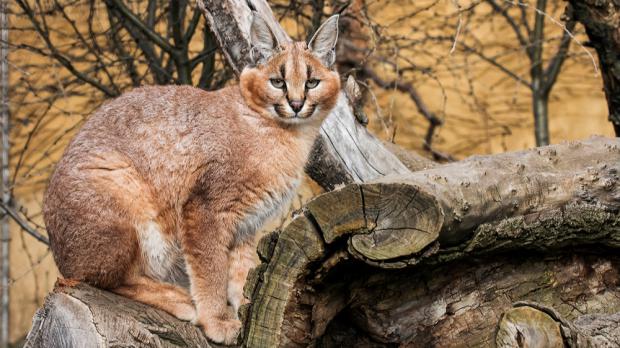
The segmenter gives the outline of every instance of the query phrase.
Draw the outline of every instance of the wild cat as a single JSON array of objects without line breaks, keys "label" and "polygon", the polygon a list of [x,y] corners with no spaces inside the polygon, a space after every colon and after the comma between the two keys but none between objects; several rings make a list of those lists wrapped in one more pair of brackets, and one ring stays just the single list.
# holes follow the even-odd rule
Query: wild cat
[{"label": "wild cat", "polygon": [[234,343],[241,323],[228,309],[227,302],[236,312],[243,300],[242,289],[248,270],[253,266],[254,234],[264,221],[286,205],[299,183],[303,168],[323,120],[336,104],[340,90],[340,77],[334,69],[338,16],[329,17],[309,42],[280,43],[264,19],[255,14],[251,28],[254,65],[243,70],[239,84],[213,92],[182,86],[143,87],[125,94],[105,104],[92,115],[69,145],[51,177],[44,201],[44,216],[55,261],[63,277],[80,280],[162,309],[181,319],[192,320],[203,328],[207,336],[215,342]]}]

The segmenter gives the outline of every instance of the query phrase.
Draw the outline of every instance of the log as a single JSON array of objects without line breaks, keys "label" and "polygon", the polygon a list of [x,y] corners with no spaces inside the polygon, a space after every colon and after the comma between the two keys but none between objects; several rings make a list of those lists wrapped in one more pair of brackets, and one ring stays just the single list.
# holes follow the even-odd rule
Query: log
[{"label": "log", "polygon": [[141,303],[136,302],[112,293],[94,288],[85,284],[63,280],[59,280],[52,293],[47,296],[43,307],[36,312],[31,330],[26,339],[25,348],[47,348],[112,347],[220,347],[208,342],[201,329],[188,322],[181,321],[164,312]]},{"label": "log", "polygon": [[[402,176],[392,176],[366,183],[350,185],[329,195],[320,196],[307,205],[317,223],[325,233],[326,242],[331,242],[346,234],[354,234],[350,239],[351,252],[369,260],[382,261],[399,258],[421,251],[435,241],[448,245],[459,243],[468,238],[475,227],[483,223],[514,216],[521,216],[541,212],[573,203],[584,202],[614,207],[620,197],[617,189],[620,166],[620,146],[618,140],[595,137],[585,141],[567,143],[527,151],[508,153],[491,156],[475,156],[462,161],[440,166]],[[408,207],[412,215],[406,215],[402,207]]]},{"label": "log", "polygon": [[[388,177],[372,182],[348,185],[317,197],[306,205],[282,231],[271,233],[261,240],[257,250],[262,263],[250,273],[244,292],[250,303],[241,308],[240,315],[244,323],[241,344],[248,347],[355,346],[386,346],[395,345],[456,347],[487,346],[499,339],[494,334],[505,313],[519,300],[540,301],[557,310],[560,316],[575,322],[583,315],[591,315],[589,336],[596,336],[597,329],[614,320],[612,314],[620,312],[620,261],[617,256],[620,245],[620,196],[618,188],[618,171],[620,164],[620,139],[593,138],[585,141],[568,143],[514,153],[474,158],[402,176]],[[142,340],[149,346],[166,345],[157,328],[162,326],[165,338],[175,332],[175,342],[187,342],[200,332],[190,324],[180,322],[156,310],[92,288],[86,288],[93,295],[81,295],[85,287],[79,286],[56,288],[36,318],[27,344],[33,347],[83,344],[79,339],[102,343],[102,337],[124,344]],[[445,217],[455,215],[454,210],[477,215],[481,224],[466,228]],[[458,241],[444,242],[444,233],[459,236]],[[468,210],[462,210],[465,197],[470,204]],[[513,171],[501,167],[500,163],[509,163]],[[461,184],[467,173],[470,185]],[[464,214],[460,221],[469,221],[470,217]],[[112,324],[123,322],[123,330]]]},{"label": "log", "polygon": [[588,314],[579,316],[573,323],[565,319],[558,311],[551,307],[528,301],[521,301],[514,304],[513,308],[504,313],[498,325],[495,341],[496,347],[514,347],[518,346],[535,347],[615,347],[620,346],[620,313],[606,314]]},{"label": "log", "polygon": [[250,274],[245,292],[251,303],[244,311],[245,325],[244,344],[251,347],[302,346],[383,346],[398,344],[418,346],[465,347],[490,345],[500,316],[514,301],[543,299],[570,317],[576,311],[620,311],[617,249],[620,245],[620,199],[618,171],[620,167],[620,140],[595,137],[585,141],[568,143],[519,152],[473,158],[402,176],[389,177],[362,184],[351,184],[318,197],[308,203],[301,214],[279,233],[269,235],[259,243],[258,251],[263,263]]},{"label": "log", "polygon": [[[620,216],[593,207],[588,210],[581,207],[567,210],[566,216],[560,217],[551,214],[515,228],[512,222],[493,227],[482,225],[478,232],[492,229],[503,236],[504,247],[501,254],[463,247],[458,249],[440,248],[434,258],[432,254],[420,255],[419,264],[396,271],[389,264],[370,266],[346,252],[346,243],[324,245],[315,235],[312,251],[325,250],[321,257],[314,253],[308,257],[301,251],[311,249],[305,243],[302,250],[289,244],[291,239],[299,237],[299,228],[283,230],[275,245],[271,236],[261,244],[265,263],[255,270],[248,284],[246,295],[252,298],[246,323],[246,346],[272,347],[277,346],[387,346],[397,344],[420,347],[457,347],[490,346],[501,314],[517,300],[546,301],[571,318],[577,313],[620,312],[617,246],[620,235]],[[590,255],[584,251],[577,253],[570,248],[607,245],[604,255]],[[552,225],[557,232],[572,231],[570,242],[542,234]],[[529,240],[534,247],[520,248],[522,240]],[[285,266],[294,259],[294,267]]]}]

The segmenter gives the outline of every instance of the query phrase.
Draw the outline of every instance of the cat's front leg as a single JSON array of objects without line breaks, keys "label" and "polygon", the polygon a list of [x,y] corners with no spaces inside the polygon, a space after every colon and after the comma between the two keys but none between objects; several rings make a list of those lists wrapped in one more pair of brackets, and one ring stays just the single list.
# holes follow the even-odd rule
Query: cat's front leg
[{"label": "cat's front leg", "polygon": [[248,302],[243,295],[243,290],[249,270],[256,267],[257,258],[256,251],[256,245],[254,237],[253,235],[247,240],[236,245],[231,251],[229,258],[228,300],[234,312],[235,316],[238,316],[238,311],[240,306]]},{"label": "cat's front leg", "polygon": [[184,214],[184,229],[182,239],[182,245],[185,256],[190,283],[190,287],[192,298],[196,306],[196,318],[195,323],[203,327],[206,335],[215,342],[234,345],[241,327],[240,321],[230,316],[227,306],[227,289],[229,266],[229,257],[232,240],[232,226],[226,223],[226,218],[222,216],[215,216],[202,205],[197,202],[187,204]]}]

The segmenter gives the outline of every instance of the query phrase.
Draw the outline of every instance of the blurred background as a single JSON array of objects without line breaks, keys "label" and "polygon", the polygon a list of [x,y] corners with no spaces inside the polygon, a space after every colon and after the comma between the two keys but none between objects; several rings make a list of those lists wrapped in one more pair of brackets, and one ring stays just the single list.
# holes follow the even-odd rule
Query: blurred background
[{"label": "blurred background", "polygon": [[[491,154],[587,137],[593,134],[613,136],[596,55],[587,45],[583,27],[575,22],[565,0],[419,0],[415,1],[361,0],[298,0],[294,1],[269,1],[276,15],[292,37],[305,41],[329,14],[341,13],[337,63],[342,76],[355,75],[363,90],[369,130],[377,136],[440,162],[455,161],[474,154]],[[32,317],[59,276],[46,243],[47,239],[41,213],[42,197],[46,183],[65,146],[93,110],[107,100],[138,86],[158,84],[190,84],[210,91],[235,82],[233,73],[223,62],[213,38],[193,0],[2,0],[2,46],[9,59],[2,55],[3,97],[9,108],[3,108],[2,146],[0,157],[8,171],[3,173],[0,230],[5,233],[2,263],[10,272],[3,271],[2,293],[10,299],[0,306],[0,334],[17,347],[31,326]],[[291,210],[321,191],[307,179]],[[283,224],[288,214],[264,228],[268,231]]]}]

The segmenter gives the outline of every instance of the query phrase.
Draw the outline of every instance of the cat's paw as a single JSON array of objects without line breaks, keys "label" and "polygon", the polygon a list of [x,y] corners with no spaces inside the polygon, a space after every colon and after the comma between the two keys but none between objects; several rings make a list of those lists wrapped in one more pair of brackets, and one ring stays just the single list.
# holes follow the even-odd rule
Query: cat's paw
[{"label": "cat's paw", "polygon": [[182,303],[177,305],[176,304],[175,311],[173,314],[175,316],[180,320],[194,322],[196,319],[196,310],[193,304]]},{"label": "cat's paw", "polygon": [[222,343],[228,345],[236,344],[238,334],[239,334],[241,327],[241,321],[234,319],[217,319],[214,318],[206,320],[200,320],[198,323],[203,329],[208,338],[217,343]]}]

